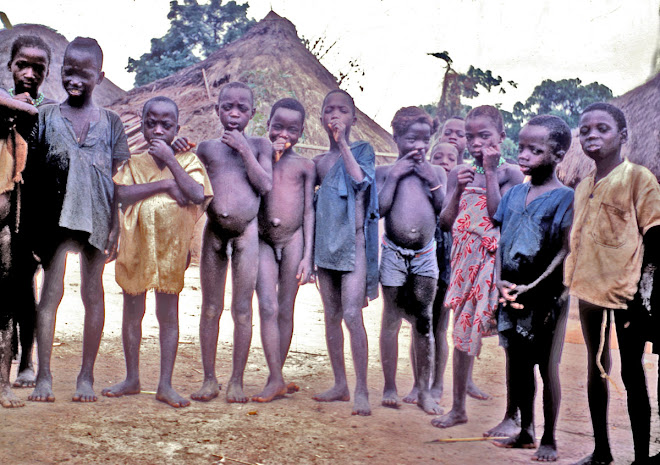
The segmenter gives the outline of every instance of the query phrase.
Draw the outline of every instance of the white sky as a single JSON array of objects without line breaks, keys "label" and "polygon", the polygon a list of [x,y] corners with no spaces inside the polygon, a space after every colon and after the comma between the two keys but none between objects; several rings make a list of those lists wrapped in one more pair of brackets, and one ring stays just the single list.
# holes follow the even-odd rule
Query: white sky
[{"label": "white sky", "polygon": [[[324,63],[333,73],[356,57],[366,74],[347,86],[360,108],[387,129],[393,114],[399,107],[434,102],[440,97],[443,62],[425,53],[447,50],[454,61],[454,68],[463,72],[473,65],[519,83],[517,91],[507,86],[507,95],[484,93],[477,103],[500,103],[509,110],[516,101],[524,101],[543,79],[581,78],[584,84],[596,81],[609,86],[617,96],[642,83],[650,76],[653,53],[658,42],[660,0],[336,0],[319,2],[310,0],[250,0],[248,15],[259,20],[271,9],[295,23],[299,35],[312,39],[325,35],[327,44],[338,41]],[[169,0],[25,0],[6,2],[0,6],[12,23],[39,23],[52,27],[71,41],[77,35],[96,38],[105,52],[105,74],[116,84],[127,90],[133,87],[133,76],[125,71],[128,57],[138,58],[150,49],[150,39],[164,35],[169,27]],[[358,82],[364,87],[363,93],[355,86]]]}]

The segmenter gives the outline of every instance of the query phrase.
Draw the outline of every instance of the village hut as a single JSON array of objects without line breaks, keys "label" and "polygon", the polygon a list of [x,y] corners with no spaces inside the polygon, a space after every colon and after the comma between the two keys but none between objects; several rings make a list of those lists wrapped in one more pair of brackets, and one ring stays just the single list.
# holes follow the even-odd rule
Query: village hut
[{"label": "village hut", "polygon": [[[622,154],[631,161],[644,166],[651,170],[660,182],[660,72],[644,84],[612,100],[611,103],[619,108],[624,112],[627,121],[629,138],[627,143],[623,145]],[[562,182],[570,187],[574,187],[595,168],[594,162],[583,153],[579,140],[577,129],[573,131],[573,138],[571,146],[563,161],[558,166],[557,173]]]},{"label": "village hut", "polygon": [[[61,84],[61,69],[65,48],[69,42],[65,37],[49,27],[35,24],[19,24],[10,29],[0,29],[0,86],[5,89],[13,88],[13,78],[6,65],[10,58],[11,47],[15,39],[21,35],[34,35],[39,36],[50,46],[52,54],[49,74],[41,88],[42,92],[47,96],[57,101],[63,101],[67,96]],[[94,102],[101,106],[107,106],[123,96],[126,92],[114,84],[106,77],[94,92]]]},{"label": "village hut", "polygon": [[[196,142],[219,137],[222,128],[214,109],[222,84],[232,81],[241,81],[251,86],[255,96],[256,113],[246,130],[247,135],[266,136],[266,126],[271,106],[278,100],[285,97],[297,98],[307,110],[304,133],[297,146],[297,150],[305,156],[312,157],[328,147],[328,137],[320,122],[320,109],[324,97],[330,90],[339,88],[336,79],[304,45],[291,22],[272,11],[240,39],[214,52],[207,59],[160,80],[132,90],[109,108],[119,113],[124,122],[132,151],[143,151],[147,146],[140,132],[140,114],[143,104],[150,98],[157,95],[167,96],[178,104],[180,111],[179,121],[181,128],[179,135],[187,137]],[[353,140],[363,139],[371,143],[379,156],[377,161],[382,162],[395,155],[396,147],[391,135],[361,111],[357,110],[358,121],[351,134]]]}]

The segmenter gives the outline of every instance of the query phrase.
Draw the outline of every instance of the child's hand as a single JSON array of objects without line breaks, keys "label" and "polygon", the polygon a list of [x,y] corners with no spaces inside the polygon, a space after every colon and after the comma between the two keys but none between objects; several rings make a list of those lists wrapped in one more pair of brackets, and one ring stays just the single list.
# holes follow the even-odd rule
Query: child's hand
[{"label": "child's hand", "polygon": [[189,151],[197,145],[185,137],[180,137],[175,140],[172,144],[172,148],[175,153],[181,153]]},{"label": "child's hand", "polygon": [[221,137],[221,141],[233,149],[237,151],[242,154],[247,153],[250,149],[247,140],[243,134],[243,133],[235,129],[233,130],[225,130]]},{"label": "child's hand", "polygon": [[34,101],[28,92],[23,92],[23,93],[12,96],[14,100],[32,105],[34,105]]},{"label": "child's hand", "polygon": [[298,286],[303,285],[309,282],[314,282],[313,273],[313,265],[310,260],[302,259],[298,267],[296,275],[296,279],[298,279]]},{"label": "child's hand", "polygon": [[456,188],[460,193],[464,190],[466,186],[474,181],[475,172],[474,168],[468,165],[462,165],[457,172],[457,184]]},{"label": "child's hand", "polygon": [[420,162],[416,163],[414,167],[415,173],[431,187],[439,186],[440,182],[434,169],[432,165],[426,160],[422,159]]},{"label": "child's hand", "polygon": [[188,205],[188,200],[183,193],[174,179],[171,179],[167,184],[166,193],[178,203],[182,207]]},{"label": "child's hand", "polygon": [[104,252],[106,256],[106,263],[110,263],[116,259],[118,254],[118,243],[120,231],[119,221],[115,221],[109,233],[106,245]]},{"label": "child's hand", "polygon": [[482,159],[483,167],[485,171],[495,171],[497,170],[500,158],[500,152],[498,146],[492,146],[490,147],[486,147],[482,149]]},{"label": "child's hand", "polygon": [[411,151],[402,157],[397,159],[394,164],[390,171],[389,176],[393,176],[394,179],[399,179],[404,177],[412,173],[415,169],[416,162]]},{"label": "child's hand", "polygon": [[517,285],[504,280],[497,282],[497,286],[501,296],[499,300],[504,306],[509,305],[515,309],[521,309],[525,307],[521,304],[516,302],[516,298],[519,293],[517,290]]},{"label": "child's hand", "polygon": [[278,162],[281,157],[284,153],[287,150],[291,147],[291,143],[287,141],[284,138],[280,137],[272,144],[274,155],[274,162]]},{"label": "child's hand", "polygon": [[333,137],[336,142],[340,143],[344,142],[348,144],[346,136],[346,132],[347,126],[341,121],[337,119],[332,121],[327,125],[332,132]]},{"label": "child's hand", "polygon": [[174,158],[174,152],[171,146],[164,141],[160,139],[152,139],[148,149],[148,153],[154,157],[166,163]]}]

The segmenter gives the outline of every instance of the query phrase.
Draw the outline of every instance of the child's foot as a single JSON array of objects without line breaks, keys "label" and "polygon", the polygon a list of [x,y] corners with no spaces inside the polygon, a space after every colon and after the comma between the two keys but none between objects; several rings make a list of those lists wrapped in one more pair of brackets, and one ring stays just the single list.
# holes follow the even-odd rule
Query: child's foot
[{"label": "child's foot", "polygon": [[511,437],[515,436],[520,433],[521,429],[520,422],[518,414],[513,417],[505,417],[499,424],[487,431],[483,433],[483,437]]},{"label": "child's foot", "polygon": [[201,388],[196,392],[191,394],[191,399],[198,401],[207,402],[219,396],[220,386],[216,379],[212,380],[204,380]]},{"label": "child's foot", "polygon": [[288,392],[288,386],[282,382],[280,383],[268,383],[262,392],[252,397],[252,401],[259,402],[269,402],[277,398],[284,397]]},{"label": "child's foot", "polygon": [[16,396],[12,391],[9,385],[7,384],[0,389],[0,405],[5,408],[16,408],[25,406],[25,403]]},{"label": "child's foot", "polygon": [[319,402],[350,401],[350,394],[347,386],[338,386],[336,385],[324,392],[313,396],[313,399]]},{"label": "child's foot", "polygon": [[287,392],[288,394],[292,394],[299,391],[300,389],[300,387],[293,382],[290,382],[287,386]]},{"label": "child's foot", "polygon": [[78,379],[76,391],[72,397],[72,401],[77,402],[96,402],[98,399],[93,389],[93,382],[85,379]]},{"label": "child's foot", "polygon": [[352,415],[367,416],[371,415],[371,410],[368,398],[368,394],[365,392],[358,392],[356,391],[354,395],[354,407],[353,405]]},{"label": "child's foot", "polygon": [[437,418],[435,418],[430,422],[433,426],[441,428],[447,428],[455,426],[461,424],[465,424],[468,420],[467,416],[465,412],[456,412],[455,410],[451,410],[450,412]]},{"label": "child's foot", "polygon": [[534,461],[545,462],[553,462],[557,460],[559,456],[558,457],[557,449],[555,445],[545,444],[541,444],[537,451],[534,454],[531,459]]},{"label": "child's foot", "polygon": [[159,385],[156,395],[156,399],[169,405],[176,408],[186,407],[190,405],[190,401],[184,398],[174,391],[174,390],[171,386],[165,387],[160,387]]},{"label": "child's foot", "polygon": [[36,383],[36,376],[34,371],[32,367],[29,367],[21,371],[20,371],[16,379],[13,384],[13,387],[18,388],[22,388],[35,387]]},{"label": "child's foot", "polygon": [[401,404],[399,397],[397,394],[396,390],[386,390],[383,394],[382,402],[381,402],[383,406],[390,408],[400,408]]},{"label": "child's foot", "polygon": [[571,465],[611,465],[614,463],[611,455],[604,457],[598,457],[593,453],[589,455]]},{"label": "child's foot", "polygon": [[405,403],[412,404],[416,404],[418,400],[418,390],[416,386],[415,385],[407,395],[403,397],[402,401]]},{"label": "child's foot", "polygon": [[482,390],[473,383],[475,382],[469,381],[467,388],[467,394],[471,397],[478,400],[487,400],[491,398],[491,396]]},{"label": "child's foot", "polygon": [[126,395],[132,395],[139,394],[141,390],[141,386],[139,380],[133,381],[124,380],[124,381],[102,390],[102,395],[109,397],[120,397]]},{"label": "child's foot", "polygon": [[247,403],[249,399],[244,393],[243,389],[240,383],[235,382],[230,380],[227,386],[227,390],[226,399],[228,403]]},{"label": "child's foot", "polygon": [[493,440],[493,444],[498,447],[505,448],[532,449],[537,447],[535,441],[526,434],[524,436],[522,433],[515,436],[504,439]]},{"label": "child's foot", "polygon": [[43,380],[38,382],[37,380],[35,388],[32,393],[28,397],[28,401],[43,402],[54,402],[55,398],[52,389],[52,385],[50,380]]},{"label": "child's foot", "polygon": [[443,410],[432,396],[430,392],[420,392],[418,399],[417,405],[428,414],[433,415],[441,415],[443,412]]}]

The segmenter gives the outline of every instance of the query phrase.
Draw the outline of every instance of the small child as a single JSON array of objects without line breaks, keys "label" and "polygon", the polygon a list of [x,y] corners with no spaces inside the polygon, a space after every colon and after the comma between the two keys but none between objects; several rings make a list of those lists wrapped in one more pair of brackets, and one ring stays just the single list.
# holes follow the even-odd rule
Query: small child
[{"label": "small child", "polygon": [[215,365],[220,317],[224,308],[224,297],[227,271],[230,255],[232,264],[232,298],[231,309],[234,327],[233,365],[226,396],[228,402],[246,403],[249,399],[243,392],[243,377],[252,337],[252,302],[258,271],[259,249],[257,217],[259,210],[261,197],[272,189],[272,145],[267,139],[258,137],[245,137],[244,130],[256,112],[253,94],[249,86],[241,82],[230,82],[221,89],[215,110],[225,131],[220,138],[203,142],[199,145],[197,154],[206,168],[213,187],[214,197],[208,208],[208,218],[203,235],[200,269],[202,293],[202,305],[200,323],[200,339],[204,378],[201,389],[191,395],[192,399],[199,401],[208,401],[218,396],[220,386],[216,378]]},{"label": "small child", "polygon": [[444,428],[464,423],[468,420],[465,405],[469,375],[474,359],[481,349],[481,338],[496,333],[495,313],[498,303],[498,293],[494,280],[495,256],[500,231],[492,225],[491,217],[496,213],[502,195],[509,189],[522,181],[523,176],[518,167],[510,164],[500,155],[499,146],[506,136],[501,115],[494,106],[479,106],[470,111],[465,119],[465,129],[468,149],[475,161],[475,168],[459,164],[448,176],[448,193],[439,218],[442,229],[452,228],[453,241],[450,283],[445,298],[445,304],[454,310],[453,395],[452,411],[431,421],[434,426]]},{"label": "small child", "polygon": [[259,269],[256,288],[259,304],[262,342],[270,373],[267,383],[263,391],[251,399],[260,402],[268,402],[289,392],[295,392],[299,388],[293,383],[285,384],[282,371],[292,339],[294,305],[299,286],[308,282],[313,277],[314,191],[316,176],[314,163],[296,153],[293,148],[303,133],[305,114],[303,106],[296,99],[284,98],[273,105],[268,123],[269,138],[273,144],[273,189],[263,197],[259,214]]},{"label": "small child", "polygon": [[458,156],[456,160],[456,164],[462,164],[467,142],[465,135],[465,120],[459,116],[453,116],[446,121],[443,126],[440,135],[439,142],[446,142],[455,146],[458,152]]},{"label": "small child", "polygon": [[34,217],[31,224],[38,225],[42,240],[33,245],[42,263],[44,275],[40,301],[38,307],[37,337],[39,366],[35,389],[27,399],[34,401],[54,402],[50,364],[55,326],[56,313],[64,291],[64,278],[67,253],[71,251],[80,252],[81,278],[81,294],[85,312],[82,367],[78,379],[73,401],[92,402],[97,400],[93,387],[93,369],[103,330],[105,309],[102,276],[106,260],[113,260],[116,254],[117,236],[111,234],[113,223],[114,184],[111,179],[119,164],[129,158],[129,149],[121,120],[117,114],[96,106],[93,101],[94,88],[105,78],[102,69],[103,53],[95,39],[77,37],[65,49],[61,73],[63,86],[68,95],[66,101],[58,105],[48,105],[39,110],[39,130],[36,153],[31,158],[35,163],[35,176],[29,181],[40,186],[40,200],[31,205],[30,216]]},{"label": "small child", "polygon": [[210,181],[199,159],[191,152],[175,154],[171,146],[178,132],[178,108],[175,102],[165,97],[155,97],[145,102],[142,113],[142,131],[149,146],[147,153],[135,155],[121,167],[114,177],[119,205],[122,210],[120,244],[115,273],[117,282],[123,290],[124,304],[122,331],[127,373],[125,381],[103,390],[103,396],[114,397],[139,393],[141,389],[139,374],[139,349],[141,338],[141,326],[145,311],[146,292],[151,289],[155,290],[156,312],[160,326],[161,370],[156,399],[175,407],[186,407],[191,403],[175,392],[171,384],[178,343],[178,296],[184,285],[184,274],[189,261],[189,252],[195,224],[212,198]]},{"label": "small child", "polygon": [[342,319],[346,324],[350,335],[356,378],[353,415],[371,415],[368,397],[367,380],[368,354],[366,333],[362,316],[362,309],[367,303],[367,298],[377,297],[378,273],[378,197],[375,185],[375,154],[370,144],[362,141],[349,144],[350,130],[357,120],[355,107],[352,97],[345,91],[337,89],[329,92],[323,100],[321,120],[330,140],[330,151],[314,158],[319,187],[316,208],[315,245],[314,254],[319,286],[324,308],[327,346],[335,380],[333,388],[313,397],[319,402],[348,401],[350,396],[347,384],[344,361]]},{"label": "small child", "polygon": [[510,405],[517,405],[521,415],[521,431],[516,435],[503,440],[495,440],[494,445],[509,448],[536,448],[534,424],[535,368],[537,364],[543,381],[544,431],[539,448],[531,459],[539,461],[556,461],[558,457],[555,435],[556,422],[561,396],[559,377],[559,367],[568,307],[563,299],[562,264],[567,252],[569,230],[572,220],[573,190],[561,184],[554,171],[570,146],[572,138],[570,128],[562,119],[555,116],[543,115],[532,118],[519,132],[519,165],[523,174],[530,176],[530,181],[513,187],[503,196],[493,220],[502,228],[496,260],[496,281],[502,305],[497,316],[500,341],[507,355],[507,389]]},{"label": "small child", "polygon": [[580,143],[585,154],[596,162],[596,170],[581,181],[575,192],[575,219],[570,237],[570,251],[565,264],[564,282],[569,287],[570,295],[578,299],[580,318],[588,356],[588,397],[595,444],[594,451],[577,463],[581,465],[609,464],[613,461],[607,430],[608,376],[611,366],[609,346],[609,330],[614,316],[621,360],[621,374],[626,391],[635,453],[635,463],[648,463],[650,427],[650,407],[643,364],[643,357],[646,335],[643,314],[627,307],[636,293],[641,271],[644,235],[655,234],[660,223],[660,187],[652,172],[621,157],[621,148],[628,138],[625,116],[621,110],[608,103],[596,103],[587,107],[580,116],[579,129]]},{"label": "small child", "polygon": [[[446,173],[442,167],[432,165],[425,159],[432,133],[437,129],[436,124],[427,113],[416,107],[408,107],[398,110],[392,121],[394,139],[399,149],[399,157],[393,165],[380,166],[376,169],[380,214],[385,220],[385,234],[382,239],[380,275],[384,301],[380,340],[381,358],[385,380],[382,404],[387,407],[398,408],[400,404],[395,381],[398,356],[398,336],[402,317],[412,324],[414,371],[416,375],[417,405],[430,415],[443,413],[430,391],[430,386],[434,347],[432,331],[432,306],[437,286],[438,273],[435,238],[436,219],[442,207],[446,182]],[[457,151],[452,145],[449,146],[455,155]]]}]

